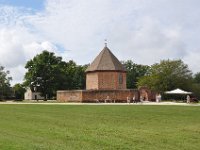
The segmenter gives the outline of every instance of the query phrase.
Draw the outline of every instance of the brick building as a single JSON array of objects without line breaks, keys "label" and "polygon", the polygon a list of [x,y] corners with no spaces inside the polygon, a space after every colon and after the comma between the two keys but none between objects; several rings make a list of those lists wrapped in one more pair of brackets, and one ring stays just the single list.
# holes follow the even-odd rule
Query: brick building
[{"label": "brick building", "polygon": [[104,48],[91,64],[86,70],[86,90],[111,90],[126,89],[126,71],[125,69],[119,61],[112,53],[108,48],[106,45]]},{"label": "brick building", "polygon": [[155,99],[155,94],[150,91],[149,89],[145,88],[140,88],[139,90],[135,89],[127,89],[126,86],[126,70],[120,62],[113,54],[106,45],[104,48],[91,64],[86,70],[86,90],[75,90],[61,91],[57,91],[57,100],[60,102],[127,102],[127,100],[132,100],[134,96],[136,100],[139,100],[142,95],[144,99],[145,100],[151,100]]}]

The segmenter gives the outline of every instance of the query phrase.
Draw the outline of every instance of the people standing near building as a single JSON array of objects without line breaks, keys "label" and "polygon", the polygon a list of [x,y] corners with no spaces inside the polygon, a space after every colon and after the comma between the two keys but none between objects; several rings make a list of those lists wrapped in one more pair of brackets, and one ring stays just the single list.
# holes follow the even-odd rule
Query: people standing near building
[{"label": "people standing near building", "polygon": [[110,101],[110,97],[108,96],[107,96],[104,102],[106,103]]},{"label": "people standing near building", "polygon": [[133,97],[133,103],[136,103],[135,94]]},{"label": "people standing near building", "polygon": [[161,102],[161,94],[157,94],[159,95],[156,95],[156,102]]},{"label": "people standing near building", "polygon": [[156,102],[159,102],[158,95],[157,93],[156,96]]},{"label": "people standing near building", "polygon": [[187,101],[187,103],[190,103],[190,96],[188,94],[186,99]]},{"label": "people standing near building", "polygon": [[140,99],[141,104],[142,103],[144,98],[143,97],[141,94]]},{"label": "people standing near building", "polygon": [[130,97],[128,95],[127,99],[127,103],[131,104],[130,103]]}]

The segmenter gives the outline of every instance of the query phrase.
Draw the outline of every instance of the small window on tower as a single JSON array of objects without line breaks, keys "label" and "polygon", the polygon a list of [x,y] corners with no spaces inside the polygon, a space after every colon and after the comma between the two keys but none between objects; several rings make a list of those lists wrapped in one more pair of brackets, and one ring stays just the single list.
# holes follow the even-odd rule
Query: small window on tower
[{"label": "small window on tower", "polygon": [[121,72],[119,75],[119,84],[123,84],[123,76]]}]

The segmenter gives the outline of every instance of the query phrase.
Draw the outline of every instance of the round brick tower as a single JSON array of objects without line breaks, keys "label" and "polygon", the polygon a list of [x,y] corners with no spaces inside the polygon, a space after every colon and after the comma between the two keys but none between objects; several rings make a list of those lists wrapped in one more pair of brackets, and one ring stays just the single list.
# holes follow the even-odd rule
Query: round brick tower
[{"label": "round brick tower", "polygon": [[106,45],[103,50],[100,53],[94,60],[91,64],[86,70],[86,89],[89,90],[111,90],[126,89],[126,70],[120,62],[113,54]]}]

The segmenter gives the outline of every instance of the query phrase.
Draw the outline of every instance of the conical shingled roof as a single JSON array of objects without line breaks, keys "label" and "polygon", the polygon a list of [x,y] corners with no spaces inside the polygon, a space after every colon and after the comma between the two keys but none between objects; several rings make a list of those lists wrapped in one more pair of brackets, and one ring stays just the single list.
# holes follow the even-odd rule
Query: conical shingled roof
[{"label": "conical shingled roof", "polygon": [[86,70],[86,72],[101,71],[126,71],[126,70],[120,62],[113,54],[106,45],[103,50],[100,53],[94,60],[91,64]]}]

